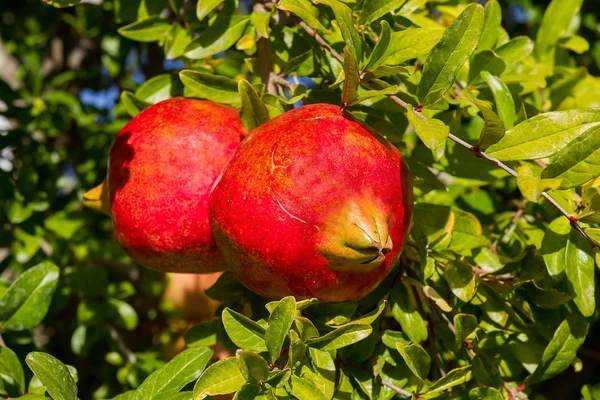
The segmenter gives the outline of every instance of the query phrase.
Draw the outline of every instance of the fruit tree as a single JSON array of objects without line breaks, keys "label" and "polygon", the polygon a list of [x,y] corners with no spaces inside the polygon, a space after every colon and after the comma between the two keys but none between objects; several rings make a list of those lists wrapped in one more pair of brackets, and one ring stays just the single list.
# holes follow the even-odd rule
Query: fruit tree
[{"label": "fruit tree", "polygon": [[600,264],[600,8],[594,0],[172,0],[2,0],[0,14],[0,397],[28,400],[113,399],[117,400],[284,399],[319,400],[462,399],[600,399],[600,290],[596,291],[596,271]]}]

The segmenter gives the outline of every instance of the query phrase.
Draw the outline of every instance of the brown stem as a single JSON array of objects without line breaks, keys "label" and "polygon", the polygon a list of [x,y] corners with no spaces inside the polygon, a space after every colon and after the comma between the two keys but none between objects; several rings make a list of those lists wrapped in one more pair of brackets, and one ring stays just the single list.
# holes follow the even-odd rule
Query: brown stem
[{"label": "brown stem", "polygon": [[400,395],[406,398],[412,398],[412,393],[397,386],[390,382],[383,380],[382,379],[382,384],[398,393]]},{"label": "brown stem", "polygon": [[[517,177],[517,172],[499,160],[485,153],[480,151],[478,147],[472,145],[449,132],[448,138],[459,145],[472,152],[476,157],[484,159],[492,163],[512,176]],[[577,223],[577,219],[572,216],[545,191],[540,195],[545,198],[548,202],[565,216],[570,222],[573,229],[581,234],[588,242],[593,250],[599,250],[600,246],[593,241],[590,236],[586,234],[583,228]],[[318,33],[303,22],[300,22],[299,25],[336,59],[343,64],[344,58],[332,48]],[[405,109],[407,109],[407,103],[395,95],[387,95],[391,100]],[[425,120],[428,119],[419,112],[417,107],[414,111],[419,118]],[[374,82],[367,83],[375,89],[382,89],[379,85]]]}]

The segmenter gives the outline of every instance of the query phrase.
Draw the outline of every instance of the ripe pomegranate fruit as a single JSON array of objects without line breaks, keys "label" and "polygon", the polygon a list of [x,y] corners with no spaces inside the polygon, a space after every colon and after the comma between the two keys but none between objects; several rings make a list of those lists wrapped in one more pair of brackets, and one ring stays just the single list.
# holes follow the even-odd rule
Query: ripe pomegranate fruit
[{"label": "ripe pomegranate fruit", "polygon": [[291,294],[299,299],[317,297],[323,302],[339,302],[359,299],[369,293],[385,278],[399,258],[412,218],[412,184],[409,171],[399,151],[382,137],[345,115],[340,107],[324,104],[318,104],[298,108],[280,116],[254,130],[243,142],[218,180],[209,200],[210,221],[217,243],[235,276],[248,288],[268,298],[277,299]]},{"label": "ripe pomegranate fruit", "polygon": [[236,109],[207,101],[185,98],[173,98],[150,106],[132,119],[117,135],[110,149],[107,179],[103,185],[92,190],[84,195],[84,204],[112,215],[116,236],[126,253],[142,266],[164,272],[209,273],[225,269],[225,263],[213,239],[208,218],[208,199],[212,185],[246,133]]}]

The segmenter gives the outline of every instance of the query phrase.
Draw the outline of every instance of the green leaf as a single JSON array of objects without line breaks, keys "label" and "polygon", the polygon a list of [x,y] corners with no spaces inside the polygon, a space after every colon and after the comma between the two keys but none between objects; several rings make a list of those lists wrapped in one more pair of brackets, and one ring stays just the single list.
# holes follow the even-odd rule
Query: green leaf
[{"label": "green leaf", "polygon": [[422,317],[414,307],[407,287],[401,283],[397,283],[390,293],[389,300],[392,313],[397,322],[400,324],[404,333],[408,336],[410,340],[416,343],[424,342],[427,339],[428,335],[427,327]]},{"label": "green leaf", "polygon": [[107,304],[107,310],[109,315],[117,324],[130,331],[136,328],[138,324],[138,316],[134,308],[129,304],[121,300],[114,298],[109,298]]},{"label": "green leaf", "polygon": [[447,375],[441,378],[432,385],[426,389],[426,391],[422,393],[421,397],[425,399],[429,398],[433,398],[445,391],[455,386],[460,385],[470,380],[472,375],[472,370],[471,366],[465,366],[467,367],[457,368],[452,370],[447,373]]},{"label": "green leaf", "polygon": [[167,19],[157,16],[153,16],[148,18],[137,21],[117,29],[120,35],[128,39],[141,42],[153,42],[161,40],[168,34],[172,24]]},{"label": "green leaf", "polygon": [[364,92],[358,96],[355,100],[348,104],[349,107],[356,105],[373,98],[384,96],[392,95],[397,93],[399,88],[396,84],[380,90],[372,90]]},{"label": "green leaf", "polygon": [[336,350],[356,343],[368,337],[372,332],[372,327],[369,325],[350,325],[338,328],[321,337],[309,339],[305,343],[313,348],[326,351]]},{"label": "green leaf", "polygon": [[322,393],[309,381],[300,377],[293,375],[290,380],[290,389],[289,393],[293,396],[299,400],[328,400],[323,393]]},{"label": "green leaf", "polygon": [[270,36],[269,30],[269,26],[272,14],[271,12],[258,12],[256,11],[252,13],[250,18],[251,22],[258,32],[262,37],[269,38]]},{"label": "green leaf", "polygon": [[209,346],[215,345],[218,341],[219,335],[220,321],[216,320],[209,320],[196,325],[187,331],[184,335],[185,342],[188,347]]},{"label": "green leaf", "polygon": [[304,371],[303,377],[311,381],[321,393],[323,393],[330,400],[333,396],[335,391],[336,375],[336,364],[330,352],[320,350],[313,348],[309,348],[309,356],[313,369],[307,368]]},{"label": "green leaf", "polygon": [[182,70],[179,74],[182,83],[189,91],[192,96],[224,104],[236,106],[240,106],[240,95],[238,91],[238,83],[231,79],[221,76],[204,73],[191,70]]},{"label": "green leaf", "polygon": [[196,10],[196,15],[199,21],[201,21],[215,8],[221,4],[225,0],[198,0]]},{"label": "green leaf", "polygon": [[450,287],[452,293],[462,301],[466,303],[470,302],[477,290],[478,282],[470,266],[458,261],[450,261],[447,265],[443,272],[443,276]]},{"label": "green leaf", "polygon": [[319,33],[323,34],[329,30],[323,26],[319,20],[319,10],[311,4],[310,0],[281,0],[277,5],[278,9],[291,12],[295,14],[309,26]]},{"label": "green leaf", "polygon": [[503,400],[501,393],[497,389],[489,387],[478,387],[472,389],[469,393],[469,400],[478,400],[482,399],[491,400]]},{"label": "green leaf", "polygon": [[41,0],[45,3],[57,8],[60,8],[73,6],[78,4],[82,1],[80,0]]},{"label": "green leaf", "polygon": [[19,331],[33,328],[42,321],[49,309],[53,294],[56,288],[59,277],[59,268],[50,262],[44,262],[31,268],[20,274],[7,290],[4,295],[0,300],[0,325],[7,330],[15,330]]},{"label": "green leaf", "polygon": [[546,9],[539,29],[536,38],[535,51],[538,59],[547,65],[553,67],[556,44],[561,37],[563,37],[569,28],[572,20],[576,17],[584,0],[553,0]]},{"label": "green leaf", "polygon": [[569,239],[566,246],[564,256],[566,275],[569,285],[569,291],[575,294],[574,302],[584,317],[588,317],[594,314],[595,308],[595,289],[594,268],[595,262],[588,243],[578,232],[571,230],[569,235]]},{"label": "green leaf", "polygon": [[171,60],[176,59],[182,56],[185,52],[185,50],[189,44],[193,39],[192,33],[177,23],[173,23],[172,27],[165,39],[164,50],[165,54],[165,58]]},{"label": "green leaf", "polygon": [[589,42],[585,38],[575,35],[568,38],[564,38],[560,40],[558,44],[562,47],[566,48],[575,52],[578,54],[582,54],[588,51],[590,47]]},{"label": "green leaf", "polygon": [[577,351],[583,343],[588,332],[588,323],[580,316],[576,314],[570,314],[559,326],[555,331],[552,339],[544,351],[542,358],[533,374],[526,378],[525,384],[530,385],[553,377],[568,368],[572,363],[576,356]]},{"label": "green leaf", "polygon": [[25,392],[25,377],[24,372],[18,357],[9,347],[0,347],[0,391],[2,388],[2,382],[3,380],[11,386],[18,389],[21,393]]},{"label": "green leaf", "polygon": [[267,380],[269,376],[269,366],[266,360],[258,354],[249,350],[243,350],[241,349],[236,351],[236,358],[238,367],[241,373],[244,377],[246,381],[254,381],[258,382]]},{"label": "green leaf", "polygon": [[358,67],[356,59],[349,50],[348,45],[344,49],[344,84],[342,92],[342,102],[346,107],[353,103],[358,99],[358,86],[360,81]]},{"label": "green leaf", "polygon": [[380,18],[386,14],[398,9],[407,1],[405,0],[368,0],[370,1],[363,2],[363,6],[358,20],[359,24],[363,25],[367,25],[376,20]]},{"label": "green leaf", "polygon": [[240,371],[235,357],[231,357],[226,359],[218,361],[207,368],[200,376],[195,385],[193,390],[194,400],[201,400],[209,396],[213,396],[232,393],[238,391],[247,382]]},{"label": "green leaf", "polygon": [[269,378],[266,381],[269,385],[275,388],[279,388],[284,386],[289,380],[291,376],[291,370],[286,368],[282,370],[277,371],[273,371],[269,374]]},{"label": "green leaf", "polygon": [[464,96],[478,107],[484,119],[485,123],[484,127],[478,141],[478,145],[481,150],[484,150],[501,140],[505,133],[505,127],[503,122],[487,103],[472,96]]},{"label": "green leaf", "polygon": [[507,66],[513,65],[521,61],[527,57],[533,52],[534,46],[533,42],[528,36],[519,36],[510,40],[510,41],[495,49],[495,53],[502,59],[503,59]]},{"label": "green leaf", "polygon": [[569,236],[571,229],[569,221],[562,216],[557,218],[548,225],[542,243],[541,252],[549,274],[556,282],[565,271],[566,251],[569,239]]},{"label": "green leaf", "polygon": [[77,400],[77,386],[67,367],[60,361],[51,355],[46,353],[38,352],[30,352],[26,358],[26,362],[37,378],[39,378],[46,390],[54,399],[67,400]]},{"label": "green leaf", "polygon": [[387,306],[387,301],[384,300],[376,309],[364,315],[357,319],[351,321],[337,327],[352,325],[372,325],[379,317],[383,312]]},{"label": "green leaf", "polygon": [[505,127],[509,129],[513,127],[517,118],[514,101],[509,89],[501,79],[491,74],[487,71],[482,71],[481,76],[490,88],[494,97],[499,117],[503,122]]},{"label": "green leaf", "polygon": [[124,90],[121,94],[121,102],[128,114],[132,117],[136,116],[140,112],[144,109],[150,106],[151,104],[139,98],[134,94]]},{"label": "green leaf", "polygon": [[498,76],[505,70],[506,66],[504,60],[490,50],[483,50],[475,53],[471,59],[470,64],[467,82],[470,84],[479,80],[482,71],[486,71],[494,75]]},{"label": "green leaf", "polygon": [[407,112],[407,116],[409,121],[414,128],[419,137],[428,148],[435,150],[443,144],[449,135],[450,128],[441,121],[436,119],[422,119],[417,115],[412,106],[408,103]]},{"label": "green leaf", "polygon": [[488,0],[485,5],[485,12],[482,33],[478,45],[478,50],[489,50],[494,48],[501,29],[502,11],[499,3],[495,0]]},{"label": "green leaf", "polygon": [[248,16],[236,15],[229,15],[223,14],[207,29],[204,31],[187,46],[185,56],[193,60],[205,58],[226,50],[235,44],[244,32],[250,20]]},{"label": "green leaf", "polygon": [[550,165],[542,171],[541,178],[561,178],[562,182],[559,189],[566,189],[576,187],[581,185],[600,175],[600,124],[586,130],[585,135],[574,140],[556,154],[556,157]]},{"label": "green leaf", "polygon": [[175,76],[170,74],[161,74],[146,81],[136,92],[136,96],[148,103],[153,104],[172,97],[171,95],[173,88],[173,86],[177,84]]},{"label": "green leaf", "polygon": [[399,65],[408,60],[426,55],[439,42],[445,32],[441,29],[410,28],[397,32],[392,32],[390,43],[383,58],[383,65]]},{"label": "green leaf", "polygon": [[486,153],[503,161],[537,159],[549,157],[555,154],[581,135],[587,135],[588,130],[593,129],[600,125],[600,110],[594,109],[574,109],[572,110],[552,112],[541,114],[522,122],[506,133],[502,140],[487,149]]},{"label": "green leaf", "polygon": [[429,354],[420,346],[416,344],[404,345],[400,343],[396,343],[396,348],[413,374],[423,381],[425,381],[429,372],[431,361]]},{"label": "green leaf", "polygon": [[314,338],[319,337],[319,333],[317,329],[314,325],[309,319],[302,317],[296,317],[294,321],[297,330],[300,337],[303,341]]},{"label": "green leaf", "polygon": [[193,347],[185,350],[177,355],[169,362],[146,378],[136,391],[135,400],[150,400],[162,396],[174,395],[189,383],[197,379],[203,371],[214,352],[207,347]]},{"label": "green leaf", "polygon": [[238,89],[241,100],[241,108],[240,115],[243,123],[248,132],[269,121],[270,117],[266,105],[258,95],[250,83],[244,79],[241,79],[238,83]]},{"label": "green leaf", "polygon": [[364,71],[374,70],[385,61],[385,56],[389,47],[391,40],[391,31],[388,21],[381,21],[381,31],[377,42],[370,56],[366,66],[365,65]]},{"label": "green leaf", "polygon": [[271,361],[274,362],[278,359],[283,345],[293,321],[294,316],[296,312],[296,305],[295,298],[291,296],[287,296],[282,299],[270,315],[268,322],[269,324],[265,334],[265,343],[271,357]]},{"label": "green leaf", "polygon": [[465,339],[474,332],[478,325],[476,317],[474,315],[459,313],[454,316],[455,338],[455,343],[456,349],[462,348]]},{"label": "green leaf", "polygon": [[289,333],[290,339],[290,345],[288,355],[288,360],[285,368],[293,368],[304,356],[306,352],[307,347],[305,343],[301,339],[296,331],[290,329]]},{"label": "green leaf", "polygon": [[422,106],[430,106],[442,99],[443,93],[451,87],[459,71],[474,51],[479,40],[483,23],[484,13],[483,6],[473,3],[467,7],[444,33],[441,39],[429,53],[423,68],[423,73],[417,89],[417,96]]},{"label": "green leaf", "polygon": [[530,164],[524,164],[517,168],[517,184],[522,194],[527,201],[537,202],[542,193],[547,190],[556,190],[561,186],[562,179],[558,178],[552,179],[540,179],[539,174],[535,173]]},{"label": "green leaf", "polygon": [[354,25],[354,22],[352,10],[345,4],[337,0],[315,0],[316,3],[328,5],[332,10],[336,21],[340,29],[343,38],[349,51],[357,62],[362,62],[362,39]]},{"label": "green leaf", "polygon": [[264,338],[265,333],[265,329],[257,323],[246,317],[228,308],[225,308],[222,313],[222,321],[228,336],[238,347],[255,351],[260,353],[267,351]]}]

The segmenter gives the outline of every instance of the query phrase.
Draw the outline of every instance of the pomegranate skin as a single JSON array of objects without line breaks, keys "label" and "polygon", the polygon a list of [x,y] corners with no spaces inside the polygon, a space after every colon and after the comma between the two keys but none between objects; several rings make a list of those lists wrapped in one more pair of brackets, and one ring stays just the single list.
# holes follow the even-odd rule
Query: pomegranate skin
[{"label": "pomegranate skin", "polygon": [[208,217],[208,199],[211,188],[221,171],[233,154],[246,133],[236,110],[232,108],[207,101],[185,98],[173,98],[148,107],[129,122],[116,137],[110,149],[107,182],[109,192],[112,218],[117,239],[127,254],[144,267],[164,272],[209,273],[226,269],[224,260],[213,239]]},{"label": "pomegranate skin", "polygon": [[409,171],[398,150],[383,138],[345,116],[340,107],[324,104],[299,107],[280,116],[254,130],[244,141],[223,172],[211,194],[209,204],[210,221],[217,243],[235,276],[248,288],[263,296],[274,299],[292,295],[299,299],[315,297],[324,302],[338,302],[360,299],[369,293],[388,275],[400,256],[412,219],[412,184]]}]

